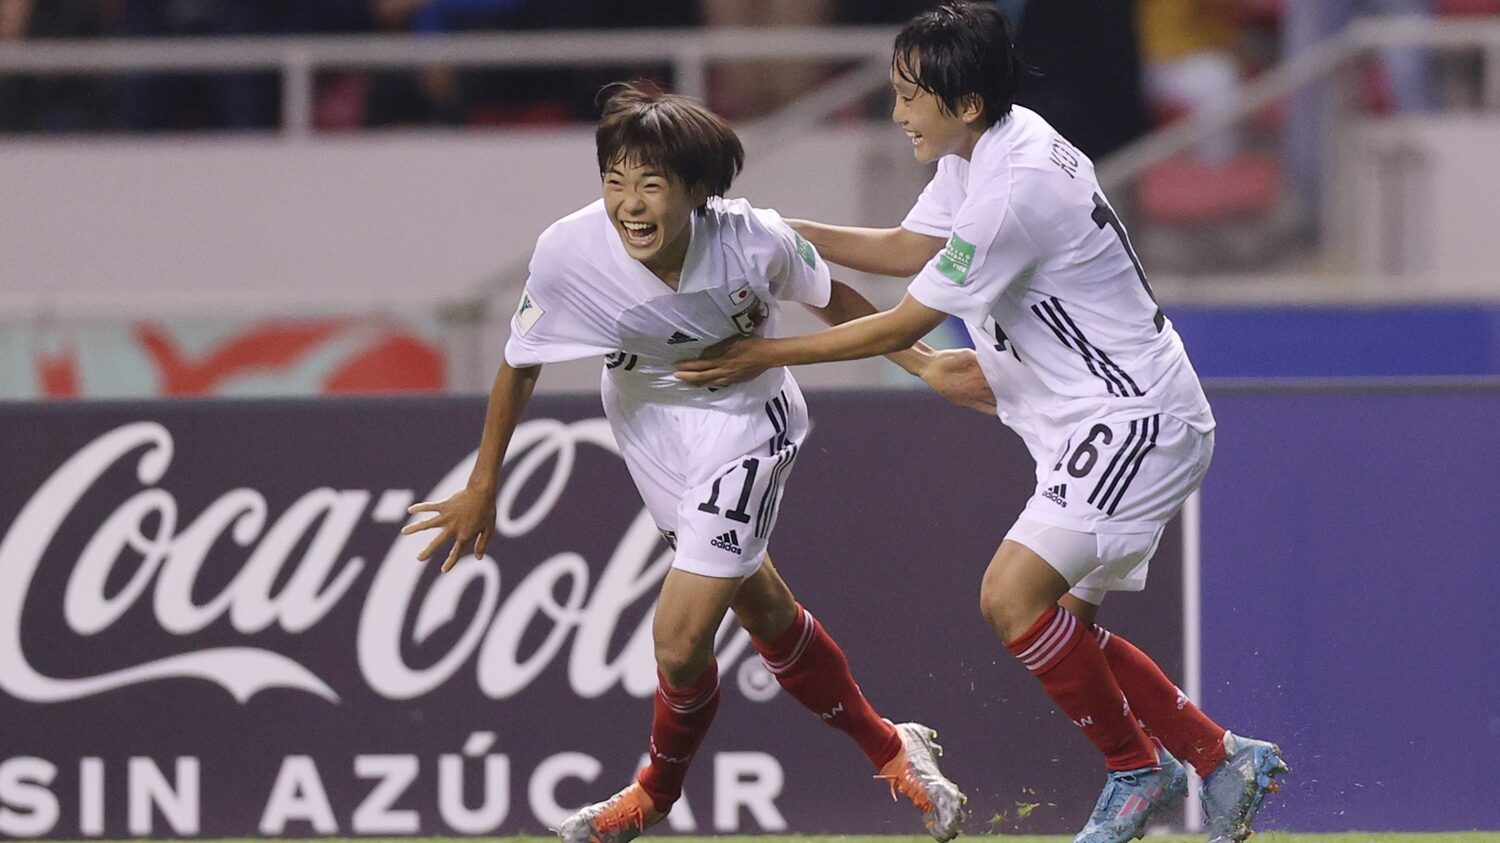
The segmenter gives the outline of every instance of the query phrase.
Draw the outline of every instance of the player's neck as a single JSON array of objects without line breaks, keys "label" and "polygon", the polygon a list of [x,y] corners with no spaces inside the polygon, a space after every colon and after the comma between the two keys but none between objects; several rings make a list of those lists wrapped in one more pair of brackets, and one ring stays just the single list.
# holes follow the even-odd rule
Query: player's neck
[{"label": "player's neck", "polygon": [[971,129],[965,132],[963,141],[955,153],[965,160],[968,161],[972,160],[975,148],[985,132],[985,129]]},{"label": "player's neck", "polygon": [[667,244],[655,255],[642,264],[664,283],[675,291],[678,287],[691,238],[692,225],[686,225],[675,240]]}]

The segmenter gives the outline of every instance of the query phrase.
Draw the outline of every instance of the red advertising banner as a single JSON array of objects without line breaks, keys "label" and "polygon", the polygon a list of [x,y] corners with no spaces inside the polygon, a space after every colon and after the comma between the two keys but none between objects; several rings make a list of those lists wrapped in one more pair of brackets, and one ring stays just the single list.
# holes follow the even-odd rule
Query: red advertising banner
[{"label": "red advertising banner", "polygon": [[[512,443],[499,501],[499,531],[485,560],[467,560],[445,576],[414,558],[428,538],[399,536],[410,502],[446,495],[467,478],[484,411],[480,399],[359,399],[0,405],[6,460],[0,517],[0,836],[80,838],[543,833],[579,805],[605,797],[627,782],[645,750],[655,681],[649,616],[670,556],[632,486],[595,398],[538,398]],[[1082,825],[1104,779],[1100,760],[980,620],[976,599],[982,569],[1033,486],[1032,467],[1019,442],[996,422],[921,394],[812,395],[813,432],[789,486],[771,551],[791,588],[843,645],[863,689],[885,716],[936,726],[946,747],[945,770],[971,795],[970,831],[1068,832]],[[893,803],[853,743],[785,696],[731,619],[717,642],[725,699],[665,832],[921,832],[911,808]],[[1181,673],[1180,546],[1171,530],[1146,594],[1113,597],[1103,616]]]}]

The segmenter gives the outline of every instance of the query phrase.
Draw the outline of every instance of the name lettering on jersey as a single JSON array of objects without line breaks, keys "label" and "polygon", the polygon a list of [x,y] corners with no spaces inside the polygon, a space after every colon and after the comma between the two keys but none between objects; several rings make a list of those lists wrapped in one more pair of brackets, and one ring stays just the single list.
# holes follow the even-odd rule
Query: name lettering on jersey
[{"label": "name lettering on jersey", "polygon": [[967,276],[972,266],[976,251],[976,246],[964,240],[955,233],[951,237],[938,258],[937,270],[956,284],[963,287],[967,282]]},{"label": "name lettering on jersey", "polygon": [[817,254],[813,246],[804,238],[801,235],[794,232],[797,251],[809,268],[816,268]]},{"label": "name lettering on jersey", "polygon": [[526,335],[537,322],[545,313],[544,309],[534,300],[528,291],[524,291],[514,316],[517,329],[522,335]]},{"label": "name lettering on jersey", "polygon": [[1071,178],[1075,178],[1080,164],[1079,152],[1060,136],[1053,137],[1051,146],[1050,159]]}]

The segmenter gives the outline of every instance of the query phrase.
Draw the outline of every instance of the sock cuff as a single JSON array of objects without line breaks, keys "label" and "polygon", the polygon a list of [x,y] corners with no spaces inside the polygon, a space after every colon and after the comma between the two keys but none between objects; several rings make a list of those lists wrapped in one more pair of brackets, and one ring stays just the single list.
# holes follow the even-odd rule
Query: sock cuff
[{"label": "sock cuff", "polygon": [[1081,638],[1081,624],[1073,614],[1054,605],[1039,618],[1026,633],[1006,646],[1030,671],[1036,674],[1043,673],[1067,655]]},{"label": "sock cuff", "polygon": [[817,635],[820,628],[815,618],[799,603],[797,607],[797,616],[792,625],[772,642],[768,644],[755,640],[755,645],[769,671],[778,675],[790,670],[803,655]]},{"label": "sock cuff", "polygon": [[712,661],[709,666],[690,686],[683,688],[673,688],[668,685],[664,676],[658,670],[658,695],[665,705],[678,714],[688,714],[699,710],[710,703],[718,694],[720,684],[716,661]]}]

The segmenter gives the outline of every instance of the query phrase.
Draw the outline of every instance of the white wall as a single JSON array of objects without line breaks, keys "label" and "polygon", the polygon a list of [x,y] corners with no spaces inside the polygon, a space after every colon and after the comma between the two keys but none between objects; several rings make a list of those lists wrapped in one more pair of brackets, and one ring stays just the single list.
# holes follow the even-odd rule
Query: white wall
[{"label": "white wall", "polygon": [[[569,129],[460,134],[393,134],[293,143],[271,138],[0,143],[0,313],[33,310],[39,304],[60,313],[115,313],[121,306],[192,310],[296,303],[326,306],[429,303],[466,296],[484,279],[524,261],[536,237],[549,222],[598,197],[598,178],[590,129]],[[855,222],[897,223],[926,176],[908,155],[900,132],[883,126],[819,132],[774,151],[755,152],[735,192],[792,214]]]},{"label": "white wall", "polygon": [[1376,119],[1351,123],[1340,149],[1331,223],[1342,234],[1340,251],[1348,257],[1354,274],[1380,290],[1441,298],[1494,298],[1500,295],[1500,235],[1496,229],[1500,216],[1500,119],[1487,116],[1430,116]]},{"label": "white wall", "polygon": [[[0,142],[0,322],[34,326],[36,336],[89,336],[116,319],[207,320],[352,312],[422,320],[439,326],[430,338],[448,350],[450,382],[462,388],[486,388],[494,371],[533,242],[547,223],[597,198],[599,189],[591,128],[473,133],[396,133],[290,142],[270,137]],[[768,150],[747,135],[748,166],[732,193],[792,215],[858,224],[897,225],[931,172],[912,160],[908,140],[889,123],[824,129]],[[815,367],[803,376],[814,386],[861,386],[910,380],[880,360],[852,365]],[[490,323],[457,331],[429,320],[441,307],[482,293],[490,299]],[[599,361],[549,367],[542,388],[565,391],[597,389]],[[879,305],[896,302],[905,285],[889,280],[864,285]],[[30,383],[34,341],[12,355]],[[803,313],[792,313],[792,330],[813,330],[819,324]]]}]

